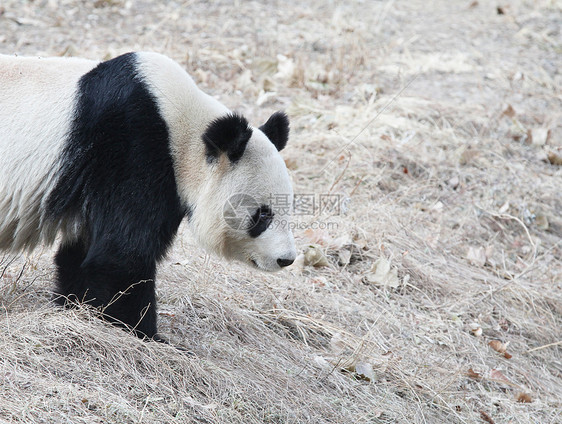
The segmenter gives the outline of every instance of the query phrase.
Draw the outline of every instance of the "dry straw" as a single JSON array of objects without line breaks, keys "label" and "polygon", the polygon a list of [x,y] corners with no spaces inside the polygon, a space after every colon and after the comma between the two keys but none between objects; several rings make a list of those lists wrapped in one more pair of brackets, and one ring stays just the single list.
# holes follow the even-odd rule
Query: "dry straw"
[{"label": "dry straw", "polygon": [[292,140],[284,153],[298,194],[338,194],[342,201],[339,213],[297,217],[310,228],[296,230],[300,251],[313,244],[329,265],[319,268],[298,264],[281,274],[265,275],[203,255],[184,229],[158,274],[160,329],[174,343],[192,354],[161,344],[144,342],[102,322],[88,307],[64,312],[50,304],[53,274],[50,249],[0,261],[0,421],[27,423],[471,423],[555,423],[561,421],[562,260],[561,167],[548,158],[560,153],[562,135],[560,98],[560,5],[551,1],[514,1],[499,9],[488,2],[372,2],[328,3],[319,1],[271,3],[249,2],[207,4],[203,2],[48,1],[27,3],[5,0],[0,7],[0,49],[4,53],[109,57],[128,50],[153,50],[168,54],[184,65],[204,89],[260,124],[274,109],[287,109],[292,119]]}]

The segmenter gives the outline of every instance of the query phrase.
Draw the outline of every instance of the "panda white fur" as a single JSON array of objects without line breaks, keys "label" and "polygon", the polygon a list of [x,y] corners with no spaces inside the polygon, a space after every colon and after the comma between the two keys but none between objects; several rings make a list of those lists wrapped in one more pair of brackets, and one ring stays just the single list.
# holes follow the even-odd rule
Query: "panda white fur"
[{"label": "panda white fur", "polygon": [[[184,216],[200,245],[225,257],[241,261],[263,270],[274,271],[293,263],[296,253],[292,233],[285,223],[289,209],[277,210],[274,198],[292,198],[292,188],[286,167],[278,151],[284,148],[288,139],[289,123],[285,113],[275,113],[259,128],[250,127],[246,120],[197,88],[190,76],[174,61],[156,53],[129,53],[105,62],[63,58],[26,58],[0,55],[0,249],[14,252],[32,249],[40,243],[51,244],[61,234],[60,245],[55,257],[59,303],[74,299],[102,308],[113,323],[129,325],[141,337],[157,338],[156,309],[154,282],[157,261],[164,257]],[[228,203],[235,215],[246,216],[250,219],[241,226],[230,225],[222,216]],[[240,192],[256,202],[249,212],[247,202],[229,204],[228,200]]]}]

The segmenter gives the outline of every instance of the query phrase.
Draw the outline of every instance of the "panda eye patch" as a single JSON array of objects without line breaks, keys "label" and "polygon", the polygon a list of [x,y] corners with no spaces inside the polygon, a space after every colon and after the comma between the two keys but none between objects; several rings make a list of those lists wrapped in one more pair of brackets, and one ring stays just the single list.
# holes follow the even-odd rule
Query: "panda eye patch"
[{"label": "panda eye patch", "polygon": [[253,238],[257,237],[265,231],[269,226],[273,220],[274,214],[270,207],[266,205],[262,205],[258,208],[257,208],[251,218],[251,222],[249,230],[249,235]]},{"label": "panda eye patch", "polygon": [[271,211],[267,210],[262,210],[260,211],[259,220],[271,219],[272,218],[272,214]]}]

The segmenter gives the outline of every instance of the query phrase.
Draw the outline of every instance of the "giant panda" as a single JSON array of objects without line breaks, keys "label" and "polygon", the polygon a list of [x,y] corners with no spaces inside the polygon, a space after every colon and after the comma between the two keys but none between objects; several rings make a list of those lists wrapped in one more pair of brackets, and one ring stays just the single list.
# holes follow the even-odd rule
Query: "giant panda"
[{"label": "giant panda", "polygon": [[[102,62],[71,58],[31,58],[0,55],[0,250],[15,252],[30,250],[40,244],[60,243],[55,258],[57,278],[56,291],[59,304],[82,302],[101,309],[110,322],[132,329],[138,337],[158,340],[155,289],[156,266],[171,245],[181,221],[185,218],[197,241],[205,248],[226,258],[240,261],[264,271],[276,271],[291,264],[297,255],[293,235],[286,223],[290,209],[276,205],[271,199],[292,197],[291,181],[280,153],[288,141],[289,121],[284,112],[276,112],[259,128],[252,127],[244,117],[231,111],[214,98],[202,92],[179,64],[161,54],[141,52],[127,54]],[[241,217],[241,225],[232,225],[224,218],[225,204]],[[251,202],[228,202],[235,195],[251,198]]]}]

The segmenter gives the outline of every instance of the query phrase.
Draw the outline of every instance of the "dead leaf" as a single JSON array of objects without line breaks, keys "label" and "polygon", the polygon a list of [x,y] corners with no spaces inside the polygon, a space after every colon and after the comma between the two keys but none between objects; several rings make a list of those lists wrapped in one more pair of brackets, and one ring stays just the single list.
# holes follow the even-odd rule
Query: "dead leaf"
[{"label": "dead leaf", "polygon": [[277,55],[277,72],[274,77],[287,80],[291,78],[295,71],[295,64],[293,60],[281,54]]},{"label": "dead leaf", "polygon": [[368,250],[369,248],[369,243],[367,239],[362,236],[358,234],[354,234],[352,238],[353,242],[359,249],[364,250]]},{"label": "dead leaf", "polygon": [[237,78],[235,81],[236,88],[240,90],[242,90],[255,86],[255,82],[252,79],[252,74],[251,70],[247,69],[241,73]]},{"label": "dead leaf", "polygon": [[512,118],[512,122],[510,127],[509,129],[509,133],[512,139],[516,141],[526,141],[529,134],[529,132],[522,123],[517,120],[516,118]]},{"label": "dead leaf", "polygon": [[333,238],[331,238],[331,237],[327,239],[327,247],[331,249],[338,250],[343,248],[344,246],[349,245],[352,243],[352,238],[349,234],[343,233],[339,237]]},{"label": "dead leaf", "polygon": [[355,367],[355,374],[356,372],[358,378],[363,379],[369,381],[373,381],[374,379],[374,372],[373,368],[371,364],[366,362],[358,362]]},{"label": "dead leaf", "polygon": [[444,205],[441,201],[437,201],[437,202],[433,204],[430,208],[430,210],[437,211],[442,211],[444,207]]},{"label": "dead leaf", "polygon": [[532,401],[532,399],[530,395],[526,393],[522,392],[519,392],[516,396],[516,401],[522,403],[531,403]]},{"label": "dead leaf", "polygon": [[341,266],[345,266],[349,264],[350,263],[351,255],[351,251],[347,250],[348,249],[345,249],[338,251],[338,257],[339,263]]},{"label": "dead leaf", "polygon": [[507,384],[511,385],[511,382],[504,376],[502,372],[496,369],[491,369],[490,372],[490,379],[501,382],[507,383]]},{"label": "dead leaf", "polygon": [[335,354],[340,354],[345,350],[346,346],[346,345],[341,333],[338,332],[333,335],[330,341],[330,345]]},{"label": "dead leaf", "polygon": [[477,7],[479,3],[477,3],[479,2],[475,0],[471,2],[469,6],[470,9],[473,8]]},{"label": "dead leaf", "polygon": [[465,165],[471,162],[474,158],[478,156],[479,152],[479,151],[475,149],[468,148],[462,152],[459,161],[460,165]]},{"label": "dead leaf", "polygon": [[469,248],[466,256],[470,263],[474,265],[482,267],[485,265],[486,261],[486,252],[484,248],[482,247],[471,247],[473,246],[469,247]]},{"label": "dead leaf", "polygon": [[499,214],[503,214],[507,212],[509,209],[510,205],[509,201],[506,201],[500,208],[498,211]]},{"label": "dead leaf", "polygon": [[471,368],[469,368],[469,370],[467,372],[467,376],[472,379],[477,380],[482,380],[482,376],[480,373],[476,372]]},{"label": "dead leaf", "polygon": [[539,229],[544,230],[548,230],[549,226],[548,218],[544,215],[542,214],[538,214],[537,216],[536,214],[535,224]]},{"label": "dead leaf", "polygon": [[527,132],[527,138],[526,142],[529,144],[532,144],[536,146],[542,146],[546,144],[550,136],[550,130],[546,128],[536,128],[534,129],[529,129]]},{"label": "dead leaf", "polygon": [[262,90],[261,90],[259,95],[257,99],[256,100],[256,105],[261,106],[272,99],[276,98],[276,93],[274,92],[266,92]]},{"label": "dead leaf", "polygon": [[459,177],[458,176],[454,176],[447,180],[446,184],[454,190],[456,190],[458,187],[460,183]]},{"label": "dead leaf", "polygon": [[324,253],[320,247],[315,245],[311,245],[307,247],[304,253],[304,265],[319,267],[328,266],[329,264],[328,260]]},{"label": "dead leaf", "polygon": [[370,411],[370,414],[368,414],[374,418],[379,418],[384,414],[384,410],[383,409],[375,408],[374,410]]},{"label": "dead leaf", "polygon": [[325,287],[327,282],[327,280],[323,277],[318,277],[316,278],[311,278],[309,281],[313,286],[318,287]]},{"label": "dead leaf", "polygon": [[278,64],[276,60],[266,59],[257,59],[252,63],[256,69],[256,74],[270,76],[276,73],[278,68]]},{"label": "dead leaf", "polygon": [[512,81],[520,81],[524,79],[525,77],[525,76],[522,72],[518,71],[511,77]]},{"label": "dead leaf", "polygon": [[507,359],[511,359],[512,355],[507,352],[507,347],[508,343],[505,344],[498,340],[493,340],[489,342],[489,345],[492,349],[501,354]]},{"label": "dead leaf", "polygon": [[315,356],[314,359],[315,363],[321,367],[323,368],[327,368],[331,366],[330,365],[329,363],[326,359],[321,356]]},{"label": "dead leaf", "polygon": [[503,317],[499,319],[498,324],[502,331],[508,331],[509,327],[509,322],[505,317],[504,319]]},{"label": "dead leaf", "polygon": [[203,83],[207,83],[209,79],[209,72],[203,70],[199,68],[193,72],[195,76],[197,81]]},{"label": "dead leaf", "polygon": [[500,353],[505,353],[506,351],[506,346],[501,341],[497,340],[493,340],[489,342],[489,346],[497,352]]},{"label": "dead leaf", "polygon": [[503,110],[501,115],[504,116],[508,116],[506,117],[513,118],[516,114],[514,108],[510,105],[508,104],[506,108]]},{"label": "dead leaf", "polygon": [[405,286],[409,284],[410,276],[410,274],[405,274],[402,280],[402,285]]},{"label": "dead leaf", "polygon": [[485,411],[481,410],[480,413],[482,420],[483,420],[489,424],[495,424],[495,423],[491,417]]},{"label": "dead leaf", "polygon": [[302,253],[298,255],[293,264],[292,267],[295,268],[302,270],[304,269],[305,265],[305,260],[304,253],[303,255]]},{"label": "dead leaf", "polygon": [[474,336],[478,337],[482,336],[483,331],[481,327],[478,323],[470,323],[469,325],[470,331]]},{"label": "dead leaf", "polygon": [[79,56],[80,54],[80,52],[78,48],[73,44],[69,44],[59,55],[60,56],[68,57]]},{"label": "dead leaf", "polygon": [[292,158],[286,158],[284,159],[286,167],[291,170],[294,170],[298,168],[298,163],[296,159]]},{"label": "dead leaf", "polygon": [[262,86],[264,92],[275,92],[276,90],[276,85],[274,81],[270,78],[267,77],[263,79]]},{"label": "dead leaf", "polygon": [[390,261],[383,257],[380,257],[373,265],[369,273],[367,273],[366,278],[369,283],[375,284],[387,287],[395,288],[399,286],[399,281],[396,268],[391,266]]},{"label": "dead leaf", "polygon": [[547,156],[549,162],[553,165],[562,166],[562,155],[552,151],[550,151]]},{"label": "dead leaf", "polygon": [[326,246],[329,238],[329,234],[325,231],[320,229],[316,229],[308,228],[303,233],[304,237],[311,243]]}]

